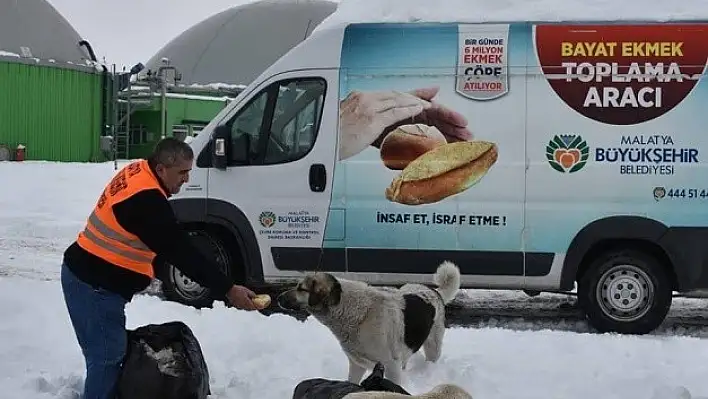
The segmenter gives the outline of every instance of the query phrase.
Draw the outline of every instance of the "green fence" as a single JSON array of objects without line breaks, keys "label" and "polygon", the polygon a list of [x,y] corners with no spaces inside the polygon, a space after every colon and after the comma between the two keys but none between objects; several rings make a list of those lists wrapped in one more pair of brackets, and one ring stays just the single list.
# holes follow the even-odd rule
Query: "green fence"
[{"label": "green fence", "polygon": [[19,143],[26,147],[26,160],[35,160],[78,162],[94,162],[106,159],[99,149],[99,138],[101,134],[102,94],[102,72],[85,66],[82,70],[61,68],[48,65],[37,65],[0,60],[0,143],[15,149]]}]

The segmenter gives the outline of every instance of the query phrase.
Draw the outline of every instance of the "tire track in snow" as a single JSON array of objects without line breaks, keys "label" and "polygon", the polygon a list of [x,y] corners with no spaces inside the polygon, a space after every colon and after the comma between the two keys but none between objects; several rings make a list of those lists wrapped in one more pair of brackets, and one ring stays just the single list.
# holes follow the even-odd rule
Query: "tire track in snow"
[{"label": "tire track in snow", "polygon": [[[571,295],[544,293],[533,298],[519,291],[479,290],[464,290],[447,308],[447,327],[478,328],[489,327],[528,331],[552,330],[585,333],[593,332],[581,312],[575,305],[575,298]],[[665,322],[651,334],[661,336],[672,335],[708,337],[708,300],[700,299],[675,298]],[[0,261],[0,277],[23,278],[44,281],[59,281],[60,256],[46,254],[35,268],[9,266]],[[159,280],[155,282],[140,294],[162,297]],[[305,320],[305,314],[288,312],[275,308],[262,313],[267,314],[277,313],[287,314],[300,320]],[[277,295],[277,291],[270,294]]]}]

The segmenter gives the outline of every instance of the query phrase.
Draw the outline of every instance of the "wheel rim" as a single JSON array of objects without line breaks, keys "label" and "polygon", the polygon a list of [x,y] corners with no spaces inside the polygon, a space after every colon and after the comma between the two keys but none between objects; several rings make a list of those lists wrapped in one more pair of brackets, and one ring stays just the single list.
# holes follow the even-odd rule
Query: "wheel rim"
[{"label": "wheel rim", "polygon": [[197,299],[202,297],[206,293],[207,289],[203,287],[185,275],[175,267],[171,267],[171,276],[174,283],[175,288],[183,297],[191,299]]},{"label": "wheel rim", "polygon": [[603,274],[597,286],[596,294],[598,303],[604,314],[616,321],[625,322],[631,322],[642,318],[649,310],[654,297],[654,285],[649,275],[635,265],[622,264],[613,267]]},{"label": "wheel rim", "polygon": [[[204,287],[184,274],[174,266],[170,265],[170,275],[176,292],[185,299],[190,300],[199,300],[205,297],[208,293],[208,289]],[[212,239],[208,235],[198,231],[188,233],[194,239],[198,240],[195,243],[201,250],[207,253],[211,253],[222,272],[229,274],[226,266],[229,262],[227,253]]]}]

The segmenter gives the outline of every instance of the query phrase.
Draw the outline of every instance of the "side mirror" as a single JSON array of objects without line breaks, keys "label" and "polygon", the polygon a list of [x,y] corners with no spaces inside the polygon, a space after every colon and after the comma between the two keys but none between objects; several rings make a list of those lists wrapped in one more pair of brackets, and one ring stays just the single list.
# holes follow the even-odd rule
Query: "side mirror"
[{"label": "side mirror", "polygon": [[236,164],[243,165],[250,165],[252,157],[251,148],[251,137],[248,133],[244,133],[237,136],[233,141],[232,150],[233,152],[232,159]]},{"label": "side mirror", "polygon": [[212,166],[219,169],[226,169],[228,165],[229,154],[228,149],[228,145],[230,142],[230,128],[225,125],[220,125],[215,130],[212,139]]}]

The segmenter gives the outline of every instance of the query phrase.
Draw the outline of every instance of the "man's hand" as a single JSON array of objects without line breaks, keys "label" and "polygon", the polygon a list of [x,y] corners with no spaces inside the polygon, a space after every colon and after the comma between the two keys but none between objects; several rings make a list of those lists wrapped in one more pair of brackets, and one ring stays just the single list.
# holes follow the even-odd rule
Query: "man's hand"
[{"label": "man's hand", "polygon": [[256,295],[254,292],[243,286],[238,285],[234,285],[227,293],[227,298],[231,306],[244,310],[257,310],[256,306],[253,304],[252,300]]}]

